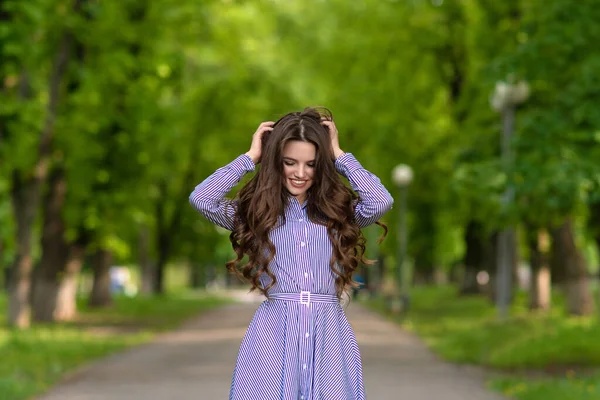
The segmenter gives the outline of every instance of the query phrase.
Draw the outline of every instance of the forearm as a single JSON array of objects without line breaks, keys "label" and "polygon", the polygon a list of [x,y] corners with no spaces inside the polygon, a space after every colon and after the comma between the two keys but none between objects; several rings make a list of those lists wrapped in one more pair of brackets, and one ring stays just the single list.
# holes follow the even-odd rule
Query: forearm
[{"label": "forearm", "polygon": [[235,207],[231,200],[225,197],[239,182],[245,174],[254,170],[254,164],[248,155],[241,155],[224,167],[218,169],[195,188],[189,197],[190,204],[201,214],[212,222],[229,229],[233,229],[233,217],[235,213]]},{"label": "forearm", "polygon": [[334,148],[333,149],[334,157],[336,160],[340,157],[346,153],[338,147]]},{"label": "forearm", "polygon": [[366,226],[375,222],[388,211],[392,208],[393,202],[393,198],[383,185],[378,177],[365,169],[351,153],[342,153],[336,160],[335,165],[338,172],[348,179],[353,190],[357,192],[359,199],[355,211],[355,217],[360,226]]}]

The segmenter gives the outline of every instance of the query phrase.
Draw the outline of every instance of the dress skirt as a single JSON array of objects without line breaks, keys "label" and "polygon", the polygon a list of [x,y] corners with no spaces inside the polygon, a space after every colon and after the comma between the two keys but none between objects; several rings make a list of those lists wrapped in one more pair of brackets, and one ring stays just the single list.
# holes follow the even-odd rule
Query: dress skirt
[{"label": "dress skirt", "polygon": [[308,306],[297,302],[274,300],[267,300],[260,305],[251,322],[241,345],[233,376],[229,400],[365,400],[361,359],[355,336],[341,305],[337,303],[312,303]]}]

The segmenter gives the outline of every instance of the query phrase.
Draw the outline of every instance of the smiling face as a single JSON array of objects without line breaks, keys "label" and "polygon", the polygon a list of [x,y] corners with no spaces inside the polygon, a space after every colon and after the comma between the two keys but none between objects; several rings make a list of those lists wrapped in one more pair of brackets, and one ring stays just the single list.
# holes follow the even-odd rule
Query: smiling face
[{"label": "smiling face", "polygon": [[306,196],[308,189],[312,186],[315,167],[316,147],[313,143],[295,140],[291,140],[285,144],[282,154],[283,164],[284,184],[286,188],[292,195],[296,197],[301,204],[306,200]]}]

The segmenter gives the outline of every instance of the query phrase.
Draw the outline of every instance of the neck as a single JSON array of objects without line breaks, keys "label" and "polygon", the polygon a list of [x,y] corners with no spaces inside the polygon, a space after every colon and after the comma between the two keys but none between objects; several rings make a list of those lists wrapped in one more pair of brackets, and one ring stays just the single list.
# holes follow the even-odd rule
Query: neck
[{"label": "neck", "polygon": [[303,204],[306,199],[306,195],[301,195],[303,196],[295,196],[299,203],[302,204]]}]

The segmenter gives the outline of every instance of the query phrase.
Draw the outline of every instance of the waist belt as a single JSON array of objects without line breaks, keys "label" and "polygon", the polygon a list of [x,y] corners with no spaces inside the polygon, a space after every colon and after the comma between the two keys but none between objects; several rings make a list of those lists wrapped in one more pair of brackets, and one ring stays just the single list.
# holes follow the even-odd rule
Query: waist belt
[{"label": "waist belt", "polygon": [[339,303],[339,300],[336,295],[326,294],[312,293],[308,291],[300,291],[302,292],[288,293],[273,293],[268,296],[269,300],[273,300],[294,301],[307,306],[312,302],[315,303]]}]

